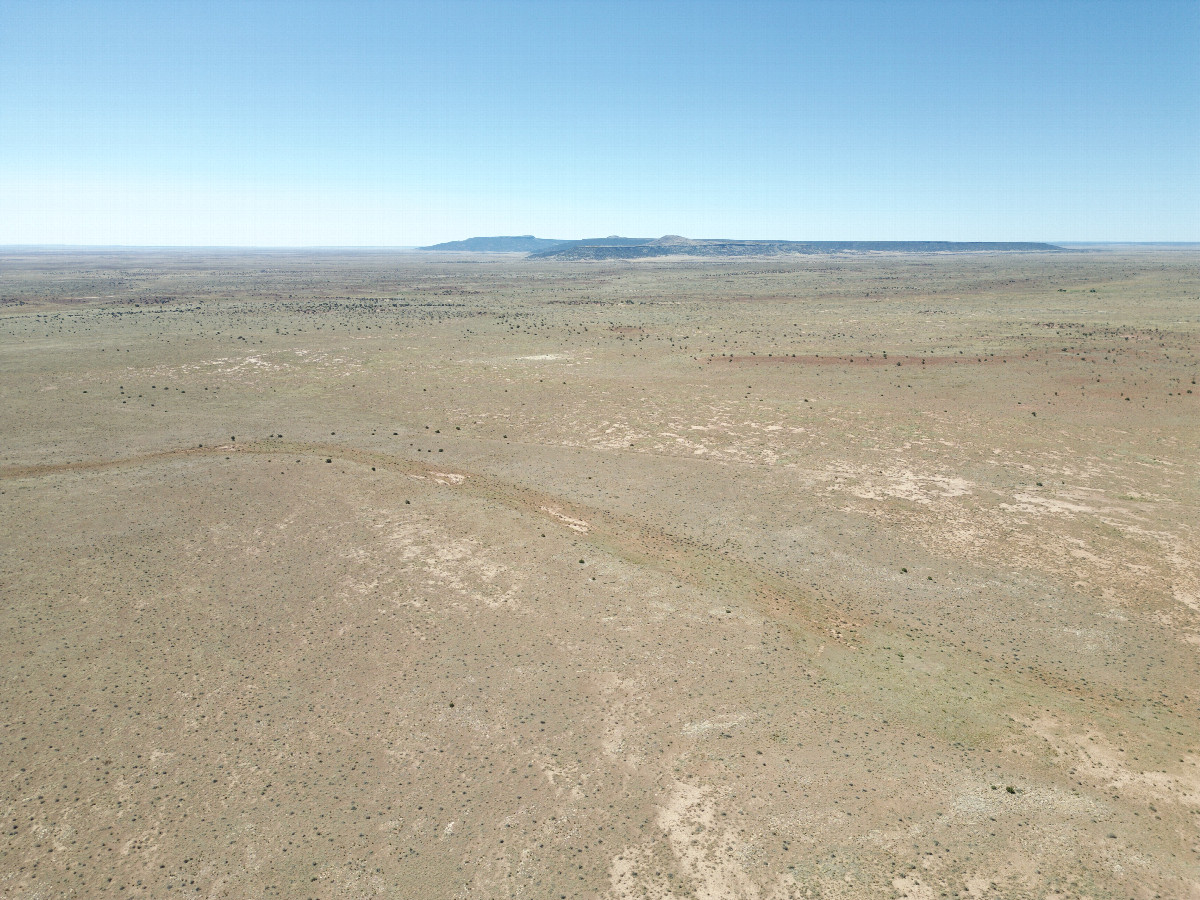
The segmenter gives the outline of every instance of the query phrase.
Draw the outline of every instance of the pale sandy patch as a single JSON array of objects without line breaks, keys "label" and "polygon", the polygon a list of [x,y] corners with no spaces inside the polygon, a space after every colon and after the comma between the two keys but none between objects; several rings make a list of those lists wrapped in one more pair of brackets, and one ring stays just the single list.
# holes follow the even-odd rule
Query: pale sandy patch
[{"label": "pale sandy patch", "polygon": [[[703,900],[774,900],[795,896],[796,883],[790,874],[782,874],[764,889],[751,877],[744,864],[746,844],[732,828],[720,824],[710,788],[677,781],[657,812],[656,823],[673,855],[680,871],[689,880],[693,892],[686,895]],[[619,900],[638,898],[676,898],[663,872],[655,872],[652,863],[653,843],[648,843],[625,849],[612,860],[609,870],[609,897]]]},{"label": "pale sandy patch", "polygon": [[1018,493],[1014,495],[1015,504],[1000,504],[1001,508],[1008,509],[1014,509],[1029,513],[1038,514],[1056,513],[1070,516],[1075,513],[1092,513],[1096,511],[1094,507],[1078,503],[1073,503],[1055,498],[1043,497],[1026,493]]},{"label": "pale sandy patch", "polygon": [[1069,731],[1060,723],[1048,718],[1024,721],[1033,731],[1061,752],[1077,758],[1075,768],[1078,773],[1113,790],[1138,794],[1146,799],[1192,806],[1200,806],[1200,774],[1186,772],[1174,773],[1163,771],[1138,771],[1131,766],[1127,754],[1098,733]]},{"label": "pale sandy patch", "polygon": [[[469,537],[454,535],[443,528],[429,523],[410,522],[394,527],[386,539],[387,547],[398,556],[402,567],[419,575],[424,584],[444,596],[470,599],[492,608],[517,608],[524,576],[495,561],[481,543]],[[395,602],[404,603],[409,598],[398,595]]]},{"label": "pale sandy patch", "polygon": [[931,885],[922,883],[919,876],[913,874],[894,878],[892,882],[893,888],[898,892],[900,896],[909,900],[934,900],[936,893]]},{"label": "pale sandy patch", "polygon": [[584,520],[571,517],[564,514],[556,507],[541,506],[540,509],[568,528],[581,533],[587,533],[590,529],[589,523]]}]

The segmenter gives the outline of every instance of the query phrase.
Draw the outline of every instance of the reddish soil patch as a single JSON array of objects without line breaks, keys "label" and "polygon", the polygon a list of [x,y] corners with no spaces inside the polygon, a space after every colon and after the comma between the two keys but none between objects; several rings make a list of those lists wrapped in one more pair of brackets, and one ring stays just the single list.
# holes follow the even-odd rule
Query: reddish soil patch
[{"label": "reddish soil patch", "polygon": [[744,356],[708,357],[705,361],[711,364],[730,364],[746,366],[779,365],[851,365],[869,367],[918,365],[971,364],[1007,361],[1007,357],[981,356],[867,356],[863,355],[793,356],[780,355],[776,356]]}]

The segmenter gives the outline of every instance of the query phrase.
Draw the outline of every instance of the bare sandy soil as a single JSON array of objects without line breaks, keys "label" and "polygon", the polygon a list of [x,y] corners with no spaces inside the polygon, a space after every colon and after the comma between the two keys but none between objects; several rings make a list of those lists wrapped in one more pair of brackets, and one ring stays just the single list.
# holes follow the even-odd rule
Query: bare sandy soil
[{"label": "bare sandy soil", "polygon": [[801,898],[1200,898],[1200,251],[1128,249],[1060,254],[841,257],[571,264],[486,256],[389,253],[7,253],[0,258],[0,776],[0,897]]}]

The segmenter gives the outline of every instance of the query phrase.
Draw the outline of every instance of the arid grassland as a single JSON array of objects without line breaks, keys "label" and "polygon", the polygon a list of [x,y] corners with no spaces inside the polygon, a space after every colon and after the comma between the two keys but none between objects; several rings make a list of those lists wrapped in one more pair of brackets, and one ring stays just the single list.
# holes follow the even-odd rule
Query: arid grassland
[{"label": "arid grassland", "polygon": [[567,898],[913,898],[1200,898],[1200,250],[1131,248],[1051,253],[566,262],[494,255],[381,252],[12,252],[0,253],[0,897]]}]

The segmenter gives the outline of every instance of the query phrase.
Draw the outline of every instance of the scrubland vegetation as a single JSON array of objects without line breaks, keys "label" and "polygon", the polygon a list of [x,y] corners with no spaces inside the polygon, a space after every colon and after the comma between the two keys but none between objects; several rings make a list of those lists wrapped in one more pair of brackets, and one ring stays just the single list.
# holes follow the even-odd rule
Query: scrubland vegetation
[{"label": "scrubland vegetation", "polygon": [[1200,252],[1128,249],[1069,253],[860,255],[574,263],[466,254],[243,252],[6,253],[0,260],[0,574],[1,896],[548,898],[1187,897],[1200,896],[1200,565],[1196,512],[1200,505]]}]

